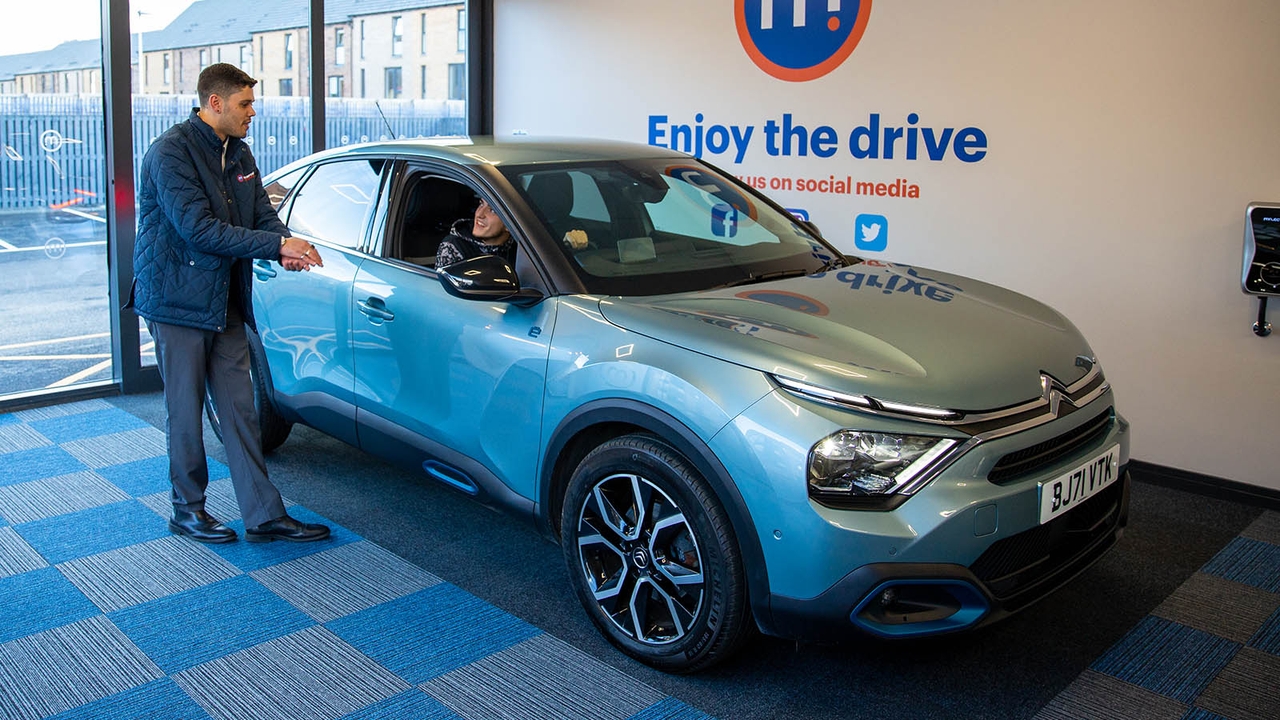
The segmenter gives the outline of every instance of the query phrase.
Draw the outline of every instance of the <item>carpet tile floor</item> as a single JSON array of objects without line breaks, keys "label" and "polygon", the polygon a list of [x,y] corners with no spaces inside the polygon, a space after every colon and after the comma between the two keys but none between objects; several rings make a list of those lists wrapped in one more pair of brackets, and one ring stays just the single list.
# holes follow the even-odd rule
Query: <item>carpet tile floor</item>
[{"label": "carpet tile floor", "polygon": [[1099,717],[1120,720],[1277,720],[1280,716],[1280,513],[1267,511],[1257,519],[1123,637],[1113,647],[1035,716],[1037,720],[1091,720]]},{"label": "carpet tile floor", "polygon": [[[334,535],[323,542],[204,545],[169,534],[165,521],[170,510],[164,433],[108,403],[96,400],[0,415],[0,719],[70,718],[351,719],[357,718],[691,720],[708,717],[292,502],[289,513],[303,520],[330,524]],[[212,460],[207,509],[239,532],[244,530],[225,466]]]},{"label": "carpet tile floor", "polygon": [[[169,534],[165,521],[170,510],[164,433],[105,401],[89,401],[0,415],[0,720],[58,718],[310,719],[541,720],[691,720],[709,717],[287,499],[295,518],[330,524],[334,535],[324,542],[203,545]],[[1278,720],[1280,712],[1280,513],[1265,512],[1036,714],[1037,720]],[[242,534],[244,529],[225,466],[211,459],[207,508]]]}]

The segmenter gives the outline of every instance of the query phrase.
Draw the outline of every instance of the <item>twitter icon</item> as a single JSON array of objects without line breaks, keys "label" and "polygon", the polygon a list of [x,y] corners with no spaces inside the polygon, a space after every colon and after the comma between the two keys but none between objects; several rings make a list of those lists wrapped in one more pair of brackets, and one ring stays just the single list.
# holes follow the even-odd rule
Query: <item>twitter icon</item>
[{"label": "twitter icon", "polygon": [[888,238],[887,222],[886,218],[880,214],[859,214],[855,219],[855,246],[861,250],[877,252],[886,250]]}]

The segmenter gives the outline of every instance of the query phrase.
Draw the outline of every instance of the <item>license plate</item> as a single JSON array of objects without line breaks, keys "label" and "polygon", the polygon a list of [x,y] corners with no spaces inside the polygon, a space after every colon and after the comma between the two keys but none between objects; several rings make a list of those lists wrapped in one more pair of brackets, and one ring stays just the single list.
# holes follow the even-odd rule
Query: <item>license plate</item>
[{"label": "license plate", "polygon": [[1118,446],[1114,446],[1058,478],[1040,484],[1040,524],[1046,523],[1062,515],[1116,481],[1118,474]]}]

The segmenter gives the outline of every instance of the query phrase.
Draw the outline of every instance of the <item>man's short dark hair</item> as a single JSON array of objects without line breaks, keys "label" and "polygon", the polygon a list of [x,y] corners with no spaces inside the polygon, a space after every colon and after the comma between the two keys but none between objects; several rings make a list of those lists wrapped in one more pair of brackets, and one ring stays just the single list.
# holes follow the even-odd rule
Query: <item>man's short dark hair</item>
[{"label": "man's short dark hair", "polygon": [[223,98],[227,98],[247,87],[253,87],[258,81],[238,67],[228,63],[216,63],[205,68],[198,77],[197,90],[201,107],[207,107],[210,96],[216,94]]}]

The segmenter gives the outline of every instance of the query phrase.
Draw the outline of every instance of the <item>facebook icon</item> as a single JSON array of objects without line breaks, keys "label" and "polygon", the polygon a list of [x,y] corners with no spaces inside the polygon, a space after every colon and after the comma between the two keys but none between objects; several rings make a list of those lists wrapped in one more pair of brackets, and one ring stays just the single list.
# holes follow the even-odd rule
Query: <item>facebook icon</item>
[{"label": "facebook icon", "polygon": [[855,217],[855,245],[857,249],[876,252],[884,251],[887,246],[888,235],[887,220],[883,215],[863,213]]},{"label": "facebook icon", "polygon": [[712,232],[714,236],[731,238],[736,236],[738,225],[738,210],[729,204],[719,203],[712,208]]}]

